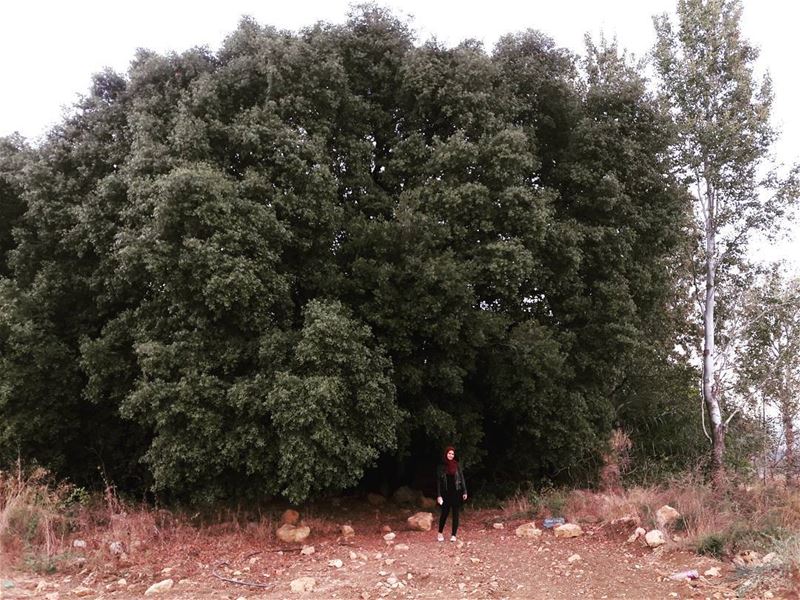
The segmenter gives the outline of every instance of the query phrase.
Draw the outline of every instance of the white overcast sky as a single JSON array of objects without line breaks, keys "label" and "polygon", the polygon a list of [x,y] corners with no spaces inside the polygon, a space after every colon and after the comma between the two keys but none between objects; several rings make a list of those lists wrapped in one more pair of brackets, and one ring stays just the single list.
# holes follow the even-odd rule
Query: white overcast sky
[{"label": "white overcast sky", "polygon": [[[89,86],[91,75],[107,66],[124,73],[137,47],[163,52],[176,51],[203,45],[216,51],[224,37],[234,29],[242,15],[250,15],[261,23],[293,31],[318,21],[343,22],[352,3],[346,0],[218,0],[214,2],[178,0],[140,0],[133,2],[106,0],[0,0],[0,137],[16,131],[33,140],[45,132]],[[534,28],[549,35],[560,45],[581,53],[586,32],[596,37],[602,32],[639,57],[647,53],[655,39],[651,16],[673,11],[676,0],[487,0],[380,0],[376,3],[392,8],[400,16],[410,16],[420,41],[435,37],[449,46],[469,37],[483,41],[488,50],[502,34]],[[777,159],[788,164],[800,160],[800,78],[797,73],[800,2],[785,0],[744,0],[743,27],[745,36],[762,51],[758,66],[770,72],[775,92],[774,120],[783,135],[776,147]],[[800,234],[794,241],[777,246],[768,258],[800,254]]]}]

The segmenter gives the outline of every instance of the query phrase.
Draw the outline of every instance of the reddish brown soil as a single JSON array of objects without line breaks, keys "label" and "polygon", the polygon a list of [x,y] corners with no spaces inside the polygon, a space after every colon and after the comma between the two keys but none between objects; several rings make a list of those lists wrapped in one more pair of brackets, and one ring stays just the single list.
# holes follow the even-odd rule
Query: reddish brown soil
[{"label": "reddish brown soil", "polygon": [[[368,509],[352,519],[353,511],[343,510],[357,535],[347,543],[337,538],[337,526],[332,520],[308,519],[314,530],[306,543],[315,547],[313,555],[300,555],[299,548],[280,544],[268,533],[272,528],[256,524],[238,529],[175,527],[172,533],[162,533],[129,552],[123,559],[111,557],[103,535],[87,538],[88,547],[53,574],[41,575],[6,566],[0,598],[57,598],[141,598],[151,584],[169,578],[175,582],[171,590],[151,597],[173,599],[209,598],[222,599],[332,598],[343,599],[410,598],[620,599],[717,598],[736,597],[735,588],[741,584],[730,565],[674,548],[652,550],[610,534],[601,525],[586,525],[582,537],[558,539],[547,529],[539,539],[516,538],[514,528],[524,521],[507,521],[503,530],[491,528],[495,511],[470,511],[463,517],[459,543],[436,542],[436,533],[408,531],[404,519],[413,511]],[[713,566],[721,567],[721,575],[688,582],[669,579],[672,573],[693,569],[703,572]],[[289,582],[303,576],[315,578],[314,592],[292,593]],[[398,534],[392,545],[384,541],[379,527],[388,524]],[[225,581],[218,577],[259,584],[262,588]],[[344,565],[338,568],[328,562],[338,558]],[[750,597],[763,599],[764,587]],[[408,544],[408,550],[396,550],[397,544]],[[567,560],[576,553],[580,559]],[[784,597],[777,590],[773,597]]]}]

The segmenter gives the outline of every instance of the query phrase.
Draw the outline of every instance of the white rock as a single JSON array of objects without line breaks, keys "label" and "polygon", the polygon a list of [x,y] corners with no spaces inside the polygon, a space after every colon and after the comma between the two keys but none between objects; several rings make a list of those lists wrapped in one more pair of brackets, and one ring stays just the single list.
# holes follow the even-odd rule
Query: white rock
[{"label": "white rock", "polygon": [[541,536],[542,531],[536,527],[535,522],[531,522],[518,526],[515,530],[515,535],[518,537],[523,537],[528,538]]},{"label": "white rock", "polygon": [[169,590],[173,587],[174,583],[173,579],[167,579],[151,585],[145,592],[144,595],[147,596],[159,594],[165,592]]},{"label": "white rock", "polygon": [[57,592],[51,592],[46,594],[45,596],[45,600],[60,600],[60,596],[59,592],[55,591]]},{"label": "white rock", "polygon": [[75,539],[72,544],[74,548],[80,548],[84,549],[87,547],[87,543],[83,540],[79,539]]},{"label": "white rock", "polygon": [[351,538],[355,536],[355,532],[352,526],[348,525],[342,525],[341,530],[341,534],[343,538],[347,539]]},{"label": "white rock", "polygon": [[418,512],[408,518],[407,521],[408,526],[413,530],[420,531],[430,531],[433,521],[433,514],[430,512]]},{"label": "white rock", "polygon": [[704,576],[709,577],[716,577],[720,576],[720,569],[717,567],[711,567],[704,572]]},{"label": "white rock", "polygon": [[78,597],[86,597],[94,594],[95,593],[93,589],[88,587],[80,586],[73,589],[71,593]]},{"label": "white rock", "polygon": [[109,550],[111,554],[116,556],[120,555],[124,553],[124,547],[122,543],[118,541],[114,541],[109,544]]},{"label": "white rock", "polygon": [[393,532],[389,532],[383,536],[383,539],[388,542],[392,541],[396,538],[396,534]]},{"label": "white rock", "polygon": [[296,526],[287,523],[281,526],[276,532],[277,537],[283,542],[292,543],[302,543],[310,534],[310,528],[307,526]]},{"label": "white rock", "polygon": [[494,529],[499,530],[504,529],[504,524],[500,522],[496,522],[492,525]]},{"label": "white rock", "polygon": [[572,523],[565,523],[554,528],[554,532],[556,537],[570,538],[580,536],[583,532],[580,526],[576,524]]},{"label": "white rock", "polygon": [[409,546],[406,544],[396,544],[394,548],[395,551],[405,551],[409,550]]},{"label": "white rock", "polygon": [[313,591],[317,581],[313,578],[308,576],[298,578],[290,582],[290,587],[291,591],[296,593],[309,592]]},{"label": "white rock", "polygon": [[336,568],[341,568],[343,565],[343,561],[340,559],[333,559],[328,561],[328,565],[331,567]]},{"label": "white rock", "polygon": [[397,584],[399,580],[394,576],[389,576],[386,581],[389,585],[393,585]]},{"label": "white rock", "polygon": [[303,555],[311,555],[315,553],[315,547],[312,545],[304,545],[301,550],[300,554]]},{"label": "white rock", "polygon": [[567,560],[567,562],[572,563],[582,560],[580,555],[576,553],[577,554],[572,554]]},{"label": "white rock", "polygon": [[656,511],[656,519],[659,529],[663,529],[673,523],[679,518],[681,517],[680,513],[675,509],[668,505],[664,505]]},{"label": "white rock", "polygon": [[357,552],[351,551],[349,553],[349,558],[352,560],[357,560],[358,558]]},{"label": "white rock", "polygon": [[648,546],[652,548],[656,548],[665,544],[667,542],[662,531],[656,529],[650,531],[645,534],[645,540]]}]

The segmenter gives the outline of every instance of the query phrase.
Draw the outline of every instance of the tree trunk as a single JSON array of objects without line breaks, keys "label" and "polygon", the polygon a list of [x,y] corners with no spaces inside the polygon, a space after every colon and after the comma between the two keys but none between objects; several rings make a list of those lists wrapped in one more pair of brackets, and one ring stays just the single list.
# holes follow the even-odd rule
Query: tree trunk
[{"label": "tree trunk", "polygon": [[788,485],[795,485],[798,480],[798,474],[796,461],[795,444],[795,434],[793,424],[793,413],[791,403],[784,397],[781,403],[781,413],[784,430],[784,434],[786,447],[785,451],[786,467],[786,481]]},{"label": "tree trunk", "polygon": [[708,193],[708,212],[706,216],[706,287],[704,315],[703,380],[702,390],[705,406],[708,412],[711,427],[712,447],[712,475],[715,486],[719,486],[724,482],[725,476],[724,460],[725,440],[725,426],[723,422],[719,401],[714,384],[715,326],[715,301],[716,249],[713,195]]}]

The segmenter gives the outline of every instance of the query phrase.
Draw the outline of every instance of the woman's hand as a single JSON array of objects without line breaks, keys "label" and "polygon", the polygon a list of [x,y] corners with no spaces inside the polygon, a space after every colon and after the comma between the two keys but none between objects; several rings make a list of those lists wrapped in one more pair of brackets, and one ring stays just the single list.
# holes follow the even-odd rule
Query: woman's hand
[{"label": "woman's hand", "polygon": [[438,496],[437,499],[437,503],[440,505],[444,504],[443,503],[443,498],[440,496]]},{"label": "woman's hand", "polygon": [[465,492],[462,497],[463,501],[466,501],[468,497],[468,496]]}]

